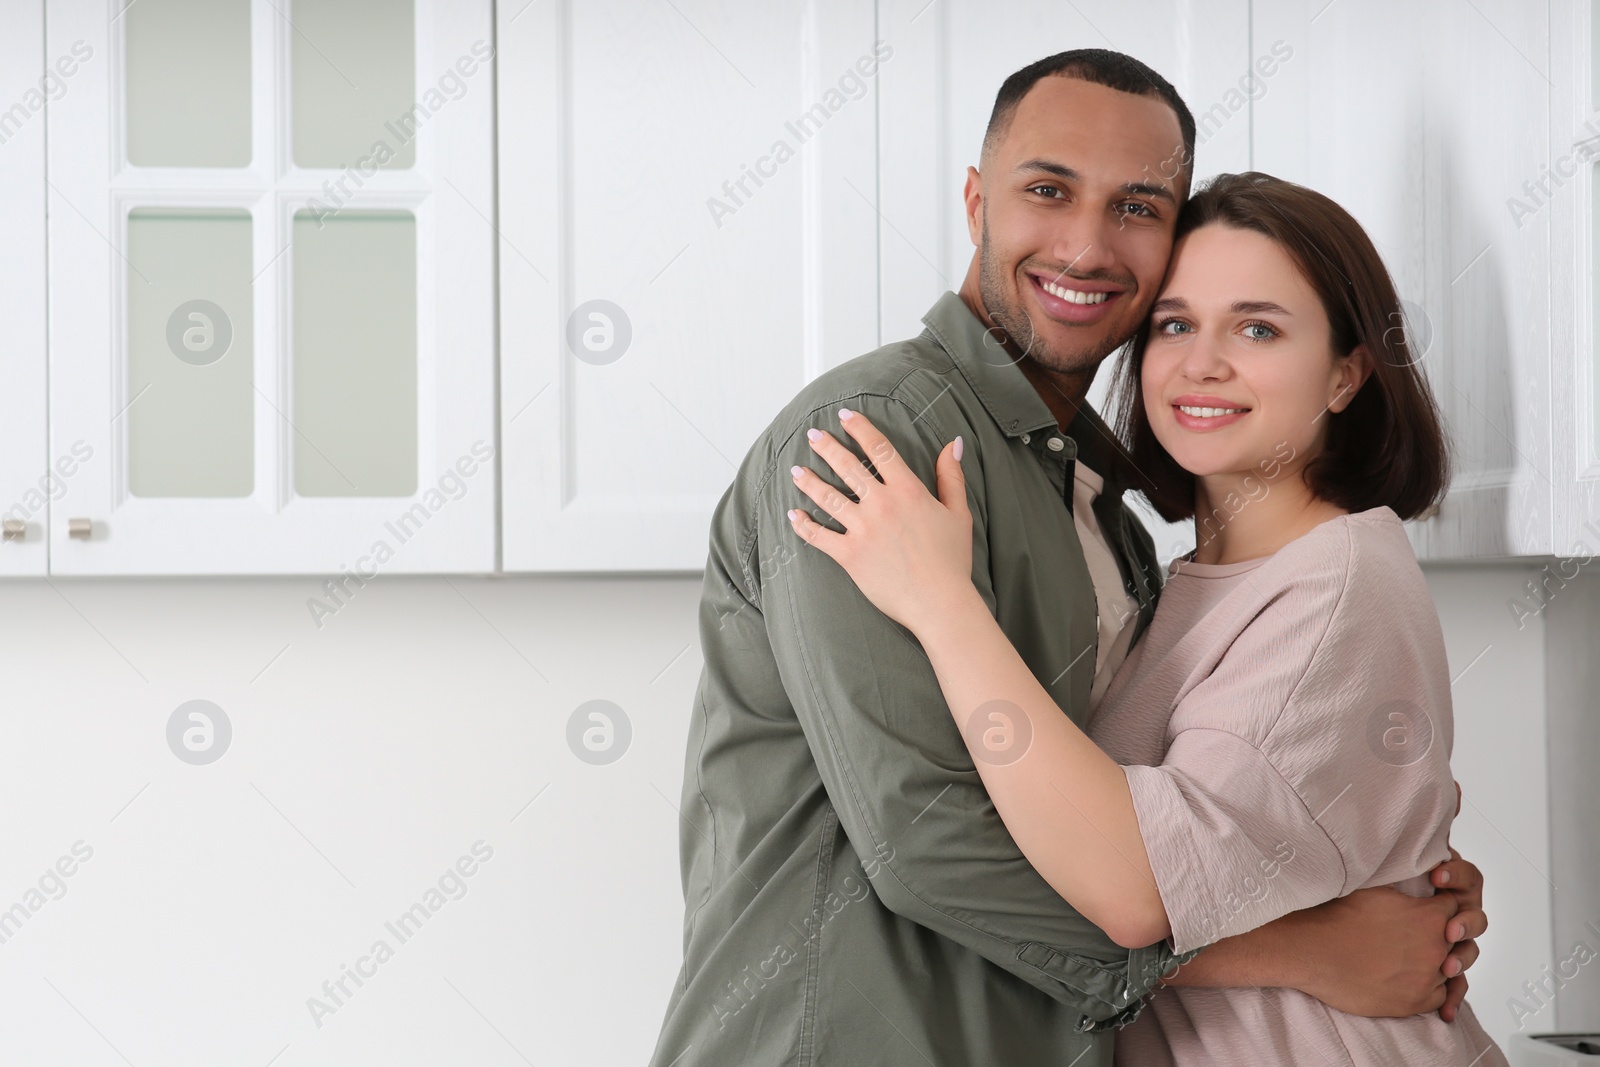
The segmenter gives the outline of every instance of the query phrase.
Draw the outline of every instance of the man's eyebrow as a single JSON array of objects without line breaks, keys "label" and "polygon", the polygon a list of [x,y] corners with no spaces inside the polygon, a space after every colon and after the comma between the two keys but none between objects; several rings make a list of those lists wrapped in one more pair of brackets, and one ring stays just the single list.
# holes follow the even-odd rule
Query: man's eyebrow
[{"label": "man's eyebrow", "polygon": [[1136,195],[1142,195],[1164,200],[1176,207],[1176,200],[1174,195],[1167,187],[1159,183],[1139,182],[1129,182],[1122,186],[1123,191]]},{"label": "man's eyebrow", "polygon": [[[1080,181],[1082,176],[1075,170],[1052,160],[1041,158],[1033,158],[1020,163],[1014,168],[1014,172],[1043,171],[1064,181],[1073,182]],[[1120,187],[1121,191],[1135,195],[1141,195],[1164,200],[1176,207],[1176,199],[1171,190],[1161,183],[1147,182],[1127,182]]]},{"label": "man's eyebrow", "polygon": [[1029,171],[1043,171],[1066,181],[1077,181],[1081,179],[1081,175],[1074,170],[1062,164],[1043,158],[1034,158],[1019,163],[1013,170],[1018,173]]},{"label": "man's eyebrow", "polygon": [[[1232,312],[1238,314],[1280,314],[1286,316],[1293,314],[1281,305],[1270,301],[1236,301],[1229,307]],[[1166,297],[1155,302],[1151,308],[1151,313],[1188,311],[1190,306],[1182,297]]]}]

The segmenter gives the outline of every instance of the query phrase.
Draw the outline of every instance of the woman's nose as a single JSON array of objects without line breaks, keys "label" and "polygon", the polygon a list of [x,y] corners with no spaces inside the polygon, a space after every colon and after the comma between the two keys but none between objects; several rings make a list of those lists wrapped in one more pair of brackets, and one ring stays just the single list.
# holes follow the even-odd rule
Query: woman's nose
[{"label": "woman's nose", "polygon": [[1200,330],[1186,351],[1182,369],[1186,376],[1195,381],[1225,379],[1231,374],[1231,369],[1224,355],[1220,341],[1205,330]]}]

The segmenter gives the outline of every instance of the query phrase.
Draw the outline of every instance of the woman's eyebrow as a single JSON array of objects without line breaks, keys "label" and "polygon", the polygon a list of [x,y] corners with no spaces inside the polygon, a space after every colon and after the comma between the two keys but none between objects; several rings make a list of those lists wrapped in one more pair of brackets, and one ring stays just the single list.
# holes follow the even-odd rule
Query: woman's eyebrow
[{"label": "woman's eyebrow", "polygon": [[1235,313],[1250,314],[1278,314],[1291,317],[1292,313],[1282,306],[1274,302],[1266,301],[1239,301],[1232,304],[1232,309]]},{"label": "woman's eyebrow", "polygon": [[[1229,309],[1236,314],[1279,314],[1292,317],[1292,313],[1281,305],[1271,301],[1235,301]],[[1160,299],[1152,305],[1151,313],[1189,310],[1189,305],[1183,298],[1174,296]]]}]

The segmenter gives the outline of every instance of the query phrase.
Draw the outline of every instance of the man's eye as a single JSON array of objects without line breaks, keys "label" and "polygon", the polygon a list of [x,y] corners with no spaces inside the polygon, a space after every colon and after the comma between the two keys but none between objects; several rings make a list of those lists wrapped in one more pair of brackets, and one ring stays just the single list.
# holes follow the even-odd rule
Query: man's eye
[{"label": "man's eye", "polygon": [[1042,192],[1046,194],[1050,194],[1055,198],[1059,198],[1061,191],[1055,187],[1050,185],[1036,185],[1027,190],[1031,192]]},{"label": "man's eye", "polygon": [[1129,202],[1122,205],[1121,206],[1125,213],[1138,215],[1144,217],[1154,217],[1154,212],[1148,205],[1141,202]]}]

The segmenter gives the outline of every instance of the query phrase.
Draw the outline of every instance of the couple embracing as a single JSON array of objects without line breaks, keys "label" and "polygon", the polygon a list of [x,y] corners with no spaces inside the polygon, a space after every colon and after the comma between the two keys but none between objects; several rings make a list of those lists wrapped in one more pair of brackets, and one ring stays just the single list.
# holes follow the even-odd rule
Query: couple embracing
[{"label": "couple embracing", "polygon": [[[1443,499],[1449,462],[1438,410],[1407,342],[1394,285],[1360,224],[1324,195],[1261,173],[1224,175],[1191,190],[1195,120],[1170,84],[1139,61],[1111,51],[1077,49],[1030,64],[1001,86],[964,200],[975,253],[961,287],[928,310],[923,334],[853,359],[809,382],[760,435],[715,511],[699,619],[705,665],[692,714],[681,806],[684,956],[651,1066],[1427,1064],[1492,1067],[1506,1062],[1463,999],[1484,924],[1479,871],[1447,845],[1460,794],[1451,779],[1451,684],[1438,617],[1402,526]],[[1168,521],[1193,520],[1197,548],[1162,568],[1125,495],[1137,491]],[[1085,401],[1099,364],[1117,350],[1115,430]]]}]

